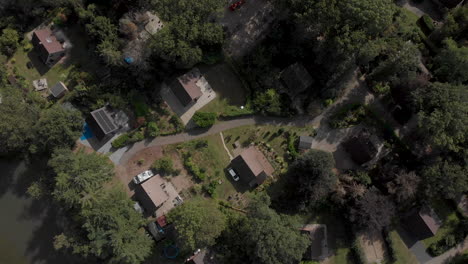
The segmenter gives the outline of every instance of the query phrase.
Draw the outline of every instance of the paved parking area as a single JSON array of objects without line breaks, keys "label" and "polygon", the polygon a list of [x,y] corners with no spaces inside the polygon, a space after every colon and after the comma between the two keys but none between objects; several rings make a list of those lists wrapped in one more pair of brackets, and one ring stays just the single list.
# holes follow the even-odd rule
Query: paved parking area
[{"label": "paved parking area", "polygon": [[233,57],[241,57],[246,54],[254,47],[257,42],[261,40],[268,30],[270,26],[275,19],[273,4],[266,0],[249,0],[238,9],[234,11],[229,10],[228,6],[239,0],[229,0],[229,2],[224,13],[224,16],[218,21],[227,29],[228,37],[226,52]]},{"label": "paved parking area", "polygon": [[196,103],[183,106],[167,84],[164,83],[162,84],[161,95],[163,99],[169,106],[181,119],[184,125],[188,126],[187,125],[192,117],[196,111],[200,109],[211,101],[216,98],[216,94],[206,79],[202,76],[197,82],[197,86],[201,87],[202,96],[198,99]]}]

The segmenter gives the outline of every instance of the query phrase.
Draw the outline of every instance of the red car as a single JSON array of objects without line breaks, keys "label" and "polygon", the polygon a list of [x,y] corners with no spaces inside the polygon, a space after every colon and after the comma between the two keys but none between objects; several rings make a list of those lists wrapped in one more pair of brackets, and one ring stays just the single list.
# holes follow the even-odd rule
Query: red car
[{"label": "red car", "polygon": [[234,11],[242,6],[246,1],[247,0],[241,0],[237,2],[236,2],[229,6],[229,9],[232,11]]}]

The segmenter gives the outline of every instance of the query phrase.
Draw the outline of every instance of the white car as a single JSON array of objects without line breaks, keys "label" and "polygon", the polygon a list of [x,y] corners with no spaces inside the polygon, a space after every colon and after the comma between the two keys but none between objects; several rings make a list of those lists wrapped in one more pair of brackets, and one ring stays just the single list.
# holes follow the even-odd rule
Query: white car
[{"label": "white car", "polygon": [[154,174],[150,169],[139,174],[133,178],[133,182],[136,184],[139,184],[145,181],[154,176]]},{"label": "white car", "polygon": [[138,212],[142,214],[144,213],[144,210],[140,203],[137,201],[136,201],[134,205],[134,209]]},{"label": "white car", "polygon": [[236,173],[232,168],[229,168],[227,169],[229,174],[230,174],[234,181],[239,181],[240,178],[239,177]]}]

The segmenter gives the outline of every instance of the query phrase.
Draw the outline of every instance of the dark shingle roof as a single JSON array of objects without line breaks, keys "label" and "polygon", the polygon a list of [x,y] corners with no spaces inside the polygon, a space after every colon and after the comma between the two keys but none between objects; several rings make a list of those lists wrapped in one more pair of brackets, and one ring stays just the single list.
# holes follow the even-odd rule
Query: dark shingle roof
[{"label": "dark shingle roof", "polygon": [[68,90],[64,83],[62,82],[58,82],[52,87],[50,91],[51,91],[52,95],[56,98],[60,96],[65,92],[68,91]]},{"label": "dark shingle roof", "polygon": [[299,139],[299,149],[302,150],[306,150],[311,148],[312,146],[312,144],[313,138],[309,136],[300,136]]}]

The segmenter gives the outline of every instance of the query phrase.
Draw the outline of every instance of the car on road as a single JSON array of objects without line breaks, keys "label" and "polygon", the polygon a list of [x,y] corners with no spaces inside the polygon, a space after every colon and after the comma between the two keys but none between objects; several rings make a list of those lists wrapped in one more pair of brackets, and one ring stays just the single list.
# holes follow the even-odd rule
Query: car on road
[{"label": "car on road", "polygon": [[145,181],[154,176],[154,172],[153,174],[152,170],[148,170],[139,174],[133,178],[133,182],[136,184],[140,184]]},{"label": "car on road", "polygon": [[227,170],[230,175],[233,179],[235,181],[239,181],[240,178],[239,177],[233,169],[234,168],[228,168]]}]

